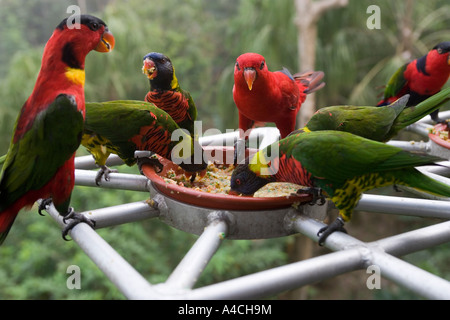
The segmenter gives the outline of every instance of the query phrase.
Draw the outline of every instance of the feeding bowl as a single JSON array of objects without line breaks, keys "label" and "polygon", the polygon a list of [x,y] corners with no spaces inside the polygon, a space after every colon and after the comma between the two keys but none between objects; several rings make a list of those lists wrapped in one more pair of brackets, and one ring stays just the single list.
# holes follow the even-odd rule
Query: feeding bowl
[{"label": "feeding bowl", "polygon": [[[308,202],[312,199],[310,195],[295,194],[286,196],[274,197],[253,197],[224,194],[210,193],[193,189],[175,184],[166,183],[163,178],[170,169],[174,170],[176,174],[184,173],[184,170],[171,161],[160,157],[159,159],[163,166],[162,172],[156,172],[154,167],[150,165],[143,165],[142,168],[144,174],[151,182],[156,191],[167,197],[181,202],[187,204],[206,208],[224,210],[249,210],[253,211],[262,210],[270,210],[290,207],[295,203],[301,203]],[[205,153],[205,157],[213,163],[229,165],[233,163],[234,151],[234,147],[214,146],[205,146],[203,149]],[[247,155],[255,152],[257,150],[251,149],[247,149]]]},{"label": "feeding bowl", "polygon": [[444,148],[449,149],[450,149],[450,140],[446,140],[441,137],[441,133],[446,133],[448,138],[448,129],[447,125],[442,123],[439,123],[434,126],[434,129],[432,133],[429,133],[429,138],[435,143]]}]

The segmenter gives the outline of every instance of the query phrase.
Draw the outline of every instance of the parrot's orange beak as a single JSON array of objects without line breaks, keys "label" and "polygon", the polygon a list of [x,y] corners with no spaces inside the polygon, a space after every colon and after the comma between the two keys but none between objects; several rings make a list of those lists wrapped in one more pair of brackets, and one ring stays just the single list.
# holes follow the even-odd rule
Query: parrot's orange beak
[{"label": "parrot's orange beak", "polygon": [[147,57],[144,61],[143,68],[142,66],[142,71],[150,80],[154,79],[157,75],[157,70],[154,61],[148,58]]},{"label": "parrot's orange beak", "polygon": [[115,43],[115,39],[111,32],[110,32],[106,29],[102,36],[101,40],[100,41],[94,50],[98,51],[99,52],[108,52],[112,50],[113,50]]},{"label": "parrot's orange beak", "polygon": [[256,78],[256,70],[253,68],[245,68],[244,71],[244,77],[250,91],[252,90],[253,84]]}]

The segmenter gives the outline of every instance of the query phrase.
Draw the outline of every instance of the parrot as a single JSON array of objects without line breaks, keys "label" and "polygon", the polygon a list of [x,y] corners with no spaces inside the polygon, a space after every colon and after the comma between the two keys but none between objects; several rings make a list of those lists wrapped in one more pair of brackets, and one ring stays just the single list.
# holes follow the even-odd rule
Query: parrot
[{"label": "parrot", "polygon": [[84,86],[85,78],[85,58],[90,51],[109,52],[114,48],[115,40],[104,21],[91,15],[72,16],[75,22],[66,18],[60,22],[45,45],[41,65],[33,91],[22,107],[15,123],[14,129],[4,164],[0,176],[0,244],[4,242],[19,211],[23,208],[30,208],[36,200],[43,199],[39,207],[39,212],[52,202],[64,219],[74,219],[63,229],[63,238],[76,223],[86,221],[69,206],[74,183],[74,155],[80,144],[85,114]]},{"label": "parrot", "polygon": [[[408,102],[407,106],[414,106],[440,91],[450,77],[450,41],[445,41],[438,44],[431,49],[428,53],[421,57],[403,65],[392,75],[387,84],[384,91],[384,96],[382,100],[378,102],[377,106],[383,106],[389,104],[406,94],[410,94],[410,98]],[[438,122],[444,122],[438,118],[439,109],[430,114],[433,121]]]},{"label": "parrot", "polygon": [[[93,156],[97,165],[101,168],[96,177],[96,182],[99,186],[103,174],[108,181],[110,169],[104,164],[111,153],[116,154],[129,166],[134,165],[137,161],[139,168],[145,163],[149,163],[162,170],[161,165],[157,159],[148,157],[135,159],[135,151],[151,151],[178,164],[186,171],[190,173],[200,172],[200,177],[207,166],[203,156],[203,149],[190,135],[186,129],[181,129],[168,113],[160,109],[153,104],[145,101],[131,100],[118,100],[105,102],[86,102],[86,116],[81,143]],[[195,179],[195,174],[190,177]],[[187,153],[182,152],[187,149]]]},{"label": "parrot", "polygon": [[253,126],[255,122],[274,122],[280,132],[281,138],[285,137],[291,132],[295,130],[297,113],[298,113],[302,104],[305,100],[307,94],[314,92],[322,88],[325,84],[322,80],[325,74],[321,71],[299,73],[292,75],[288,69],[284,68],[280,71],[274,72],[269,71],[265,59],[262,55],[255,53],[244,53],[237,58],[234,69],[234,75],[233,98],[239,114],[239,129],[245,132]]},{"label": "parrot", "polygon": [[324,130],[292,134],[260,150],[252,156],[246,158],[246,162],[238,165],[234,170],[230,179],[230,194],[252,195],[260,188],[269,182],[290,182],[303,186],[297,190],[297,194],[307,194],[312,195],[313,203],[323,204],[326,198],[330,199],[339,210],[339,216],[330,224],[319,230],[318,235],[319,245],[323,245],[328,236],[336,231],[346,231],[343,225],[351,219],[352,213],[363,192],[376,188],[391,185],[403,185],[436,195],[444,197],[450,197],[450,186],[426,176],[413,167],[432,164],[443,159],[434,156],[409,152],[397,147],[380,142],[368,139],[343,131]]},{"label": "parrot", "polygon": [[149,79],[150,89],[146,95],[144,100],[154,104],[169,114],[180,128],[188,130],[192,137],[197,139],[194,130],[194,123],[197,117],[197,109],[194,101],[189,92],[181,88],[178,81],[175,73],[175,69],[170,59],[162,53],[150,52],[143,57],[143,63],[142,70],[145,75]]},{"label": "parrot", "polygon": [[450,99],[450,88],[446,88],[416,105],[413,109],[406,107],[410,97],[409,93],[403,96],[389,105],[380,107],[372,106],[331,106],[322,108],[317,111],[300,131],[334,130],[347,132],[380,142],[387,142],[392,138],[401,130],[424,117],[444,104]]}]

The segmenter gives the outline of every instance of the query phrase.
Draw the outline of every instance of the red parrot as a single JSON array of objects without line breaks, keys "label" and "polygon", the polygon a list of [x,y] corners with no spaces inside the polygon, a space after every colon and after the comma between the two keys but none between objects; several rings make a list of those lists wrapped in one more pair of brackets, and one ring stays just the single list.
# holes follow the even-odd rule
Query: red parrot
[{"label": "red parrot", "polygon": [[[377,106],[382,106],[390,104],[405,94],[410,94],[410,98],[408,102],[407,106],[414,106],[440,91],[450,77],[450,41],[439,43],[430,51],[426,55],[405,64],[394,73],[386,86],[383,99],[379,102]],[[432,119],[437,122],[441,122],[438,118],[439,109],[431,114]]]},{"label": "red parrot", "polygon": [[[41,66],[33,91],[23,106],[17,119],[9,148],[0,178],[0,245],[4,241],[19,211],[25,207],[30,207],[39,199],[45,199],[40,206],[39,211],[52,202],[60,214],[66,217],[73,217],[73,209],[69,208],[71,193],[74,186],[74,159],[75,153],[80,144],[85,114],[84,84],[85,78],[85,57],[92,50],[107,52],[114,48],[114,38],[103,21],[93,16],[82,15],[75,17],[74,24],[65,19],[57,26],[44,49]],[[68,227],[74,227],[72,222]]]},{"label": "red parrot", "polygon": [[289,71],[285,68],[281,71],[273,72],[269,71],[265,59],[262,55],[255,53],[246,53],[239,56],[236,61],[234,72],[234,77],[233,98],[239,112],[239,126],[244,132],[253,127],[255,122],[274,122],[280,132],[282,139],[295,130],[297,114],[302,104],[306,100],[306,95],[320,89],[326,84],[322,82],[325,73],[319,71],[309,72],[291,75]]}]

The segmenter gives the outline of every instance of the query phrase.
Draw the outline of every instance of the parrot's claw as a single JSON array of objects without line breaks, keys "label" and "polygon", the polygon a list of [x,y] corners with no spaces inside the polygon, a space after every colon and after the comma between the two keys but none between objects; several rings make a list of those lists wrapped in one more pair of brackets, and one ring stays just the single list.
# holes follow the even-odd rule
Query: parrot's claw
[{"label": "parrot's claw", "polygon": [[143,157],[137,159],[137,163],[139,170],[142,175],[144,175],[142,168],[143,165],[145,164],[149,164],[155,167],[155,171],[156,173],[160,173],[162,171],[164,166],[163,165],[156,157]]},{"label": "parrot's claw", "polygon": [[317,205],[321,206],[325,204],[326,203],[326,199],[322,192],[322,188],[310,187],[304,187],[306,188],[301,188],[297,190],[297,194],[307,194],[312,195],[312,199],[309,204],[312,205]]},{"label": "parrot's claw", "polygon": [[103,166],[100,166],[100,170],[97,173],[95,180],[97,186],[100,186],[100,183],[103,176],[106,182],[110,180],[110,173],[116,173],[119,171],[115,169],[111,169],[105,165],[101,165]]},{"label": "parrot's claw", "polygon": [[[77,225],[82,222],[87,224],[92,228],[94,228],[96,223],[95,221],[90,219],[86,217],[82,214],[75,212],[73,208],[69,208],[69,210],[63,218],[63,222],[68,225],[63,229],[62,234],[62,236],[64,240],[69,241],[69,239],[67,239],[68,232],[72,229]],[[69,218],[71,221],[67,224],[66,222]]]},{"label": "parrot's claw", "polygon": [[318,231],[317,236],[319,237],[318,242],[319,246],[323,246],[324,243],[328,236],[336,231],[340,231],[346,233],[348,233],[347,232],[344,227],[344,220],[340,217],[337,218],[337,219],[327,226],[326,226],[322,228]]},{"label": "parrot's claw", "polygon": [[52,204],[52,200],[51,198],[47,198],[42,200],[38,207],[38,211],[39,215],[44,216],[42,213],[43,210],[46,210],[47,207]]}]

